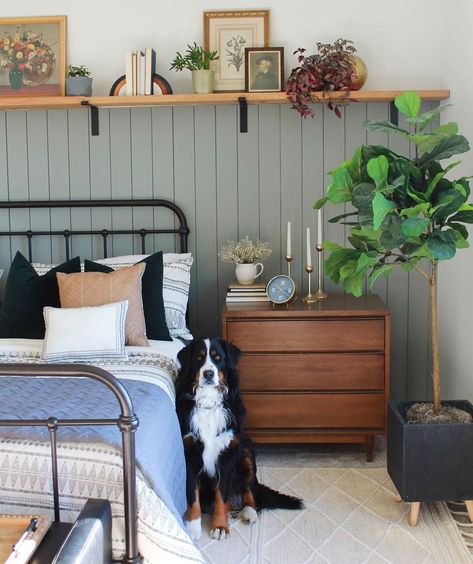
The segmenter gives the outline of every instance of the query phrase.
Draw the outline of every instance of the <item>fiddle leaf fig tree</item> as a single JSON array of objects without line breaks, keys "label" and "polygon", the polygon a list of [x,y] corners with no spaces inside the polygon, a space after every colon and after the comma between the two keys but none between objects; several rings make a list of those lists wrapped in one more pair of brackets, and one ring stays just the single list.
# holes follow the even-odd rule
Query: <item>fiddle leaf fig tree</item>
[{"label": "fiddle leaf fig tree", "polygon": [[317,210],[327,202],[334,204],[350,203],[353,210],[328,220],[349,226],[349,240],[351,247],[345,248],[330,242],[323,244],[331,254],[325,261],[325,271],[332,281],[341,284],[347,292],[361,296],[366,275],[371,288],[379,277],[389,275],[396,266],[406,271],[414,270],[424,277],[430,288],[432,359],[432,371],[434,398],[434,413],[438,413],[441,407],[440,386],[439,343],[437,316],[437,274],[439,262],[453,258],[458,249],[468,248],[468,231],[465,225],[473,223],[473,204],[468,202],[470,189],[467,177],[450,179],[450,172],[460,161],[443,166],[441,162],[469,150],[469,143],[458,131],[458,124],[450,122],[428,131],[427,127],[448,105],[442,105],[429,112],[420,113],[421,99],[415,92],[406,92],[395,99],[396,106],[410,125],[409,131],[388,121],[365,121],[365,128],[402,136],[413,143],[414,158],[401,155],[382,145],[364,145],[358,148],[353,156],[330,173],[332,179],[325,196],[313,205]]}]

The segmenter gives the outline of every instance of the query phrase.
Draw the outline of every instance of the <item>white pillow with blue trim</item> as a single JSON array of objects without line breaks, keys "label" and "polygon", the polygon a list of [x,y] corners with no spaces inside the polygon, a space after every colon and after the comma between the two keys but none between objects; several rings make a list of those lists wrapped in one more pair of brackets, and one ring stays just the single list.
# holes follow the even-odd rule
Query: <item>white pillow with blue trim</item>
[{"label": "white pillow with blue trim", "polygon": [[125,347],[125,320],[129,302],[125,300],[100,306],[73,308],[63,308],[45,307],[43,311],[46,329],[43,347],[43,360],[50,362],[86,362],[104,359],[124,360],[128,358]]}]

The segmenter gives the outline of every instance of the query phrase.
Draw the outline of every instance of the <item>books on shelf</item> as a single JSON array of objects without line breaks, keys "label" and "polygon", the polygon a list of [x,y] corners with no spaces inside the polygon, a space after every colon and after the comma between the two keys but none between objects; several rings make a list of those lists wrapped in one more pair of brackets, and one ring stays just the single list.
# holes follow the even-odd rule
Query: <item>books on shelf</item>
[{"label": "books on shelf", "polygon": [[154,49],[150,48],[146,48],[144,53],[140,50],[131,51],[126,53],[125,58],[126,95],[130,96],[141,95],[149,95],[153,94],[153,89],[156,60],[156,54]]},{"label": "books on shelf", "polygon": [[266,294],[266,285],[263,283],[257,283],[250,285],[242,285],[235,283],[231,283],[228,287],[226,297],[226,303],[261,302],[268,302],[269,300]]}]

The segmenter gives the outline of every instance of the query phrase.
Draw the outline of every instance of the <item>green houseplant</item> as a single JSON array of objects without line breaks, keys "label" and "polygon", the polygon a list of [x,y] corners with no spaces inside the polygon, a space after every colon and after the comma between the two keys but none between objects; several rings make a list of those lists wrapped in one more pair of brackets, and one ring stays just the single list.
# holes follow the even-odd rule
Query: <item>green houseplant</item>
[{"label": "green houseplant", "polygon": [[[338,204],[352,203],[352,210],[331,219],[349,226],[349,242],[351,246],[347,248],[328,242],[323,244],[331,254],[325,261],[325,271],[331,280],[342,285],[347,292],[361,296],[366,275],[371,287],[380,276],[388,276],[394,268],[417,271],[429,286],[433,397],[426,422],[440,423],[429,427],[445,427],[445,418],[450,416],[452,402],[441,403],[438,323],[437,318],[437,288],[439,263],[453,258],[458,250],[468,247],[468,232],[465,224],[473,223],[473,205],[468,202],[470,189],[467,177],[448,179],[458,161],[443,166],[442,161],[469,150],[469,143],[458,131],[458,124],[450,122],[428,131],[428,126],[447,106],[440,106],[431,111],[420,114],[421,99],[415,92],[406,92],[395,100],[396,106],[409,124],[409,130],[387,121],[367,121],[364,125],[369,130],[378,130],[409,139],[414,149],[412,158],[403,156],[382,145],[364,145],[356,150],[354,156],[330,172],[332,179],[325,197],[316,202],[314,208],[320,208],[327,202]],[[405,461],[396,460],[393,451],[399,447],[400,436],[390,442],[390,424],[388,419],[388,468],[392,477],[399,469],[400,475],[406,470]],[[418,485],[409,493],[405,474],[395,482],[403,498],[422,497]],[[473,499],[473,467],[468,467],[470,478],[466,479],[470,491],[452,495],[450,499]],[[419,403],[410,402],[409,406],[400,406],[403,422],[417,414]],[[457,414],[465,421],[471,420],[472,407],[469,402],[460,402],[458,406],[470,413]],[[437,490],[431,489],[425,498],[445,499],[439,485]],[[397,469],[389,468],[390,455],[392,467],[398,465]],[[425,405],[420,407],[420,411],[425,411]],[[411,427],[427,427],[415,424]],[[473,466],[473,457],[469,463]]]},{"label": "green houseplant", "polygon": [[207,51],[195,43],[191,46],[189,44],[183,56],[179,51],[170,66],[171,70],[181,71],[185,69],[192,71],[193,86],[195,93],[209,93],[213,91],[214,71],[210,69],[211,62],[218,60],[217,51]]},{"label": "green houseplant", "polygon": [[91,96],[92,92],[92,79],[90,76],[90,70],[84,66],[77,66],[69,65],[68,70],[68,75],[66,79],[66,94],[69,96]]}]

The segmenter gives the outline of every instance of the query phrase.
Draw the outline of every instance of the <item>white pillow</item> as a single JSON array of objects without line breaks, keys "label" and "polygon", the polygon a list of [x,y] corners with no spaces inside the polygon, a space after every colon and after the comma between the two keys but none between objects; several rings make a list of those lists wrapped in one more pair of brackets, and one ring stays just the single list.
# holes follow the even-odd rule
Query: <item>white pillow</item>
[{"label": "white pillow", "polygon": [[65,308],[44,307],[43,311],[46,329],[43,347],[43,360],[50,362],[85,361],[102,358],[121,360],[126,360],[127,356],[125,348],[125,323],[128,300],[95,307]]},{"label": "white pillow", "polygon": [[[191,253],[163,253],[163,296],[166,321],[171,337],[182,337],[186,339],[192,339],[192,336],[187,327],[186,320],[186,313],[189,295],[191,267],[193,263],[193,258]],[[108,266],[116,270],[122,268],[132,266],[150,255],[127,255],[96,260],[95,262]]]}]

